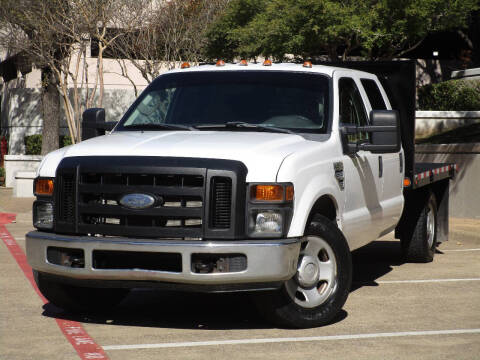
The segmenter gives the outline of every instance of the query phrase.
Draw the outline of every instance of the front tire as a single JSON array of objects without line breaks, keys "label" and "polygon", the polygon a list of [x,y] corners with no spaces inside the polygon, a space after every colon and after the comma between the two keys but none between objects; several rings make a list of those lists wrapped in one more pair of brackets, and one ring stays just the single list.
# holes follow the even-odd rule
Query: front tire
[{"label": "front tire", "polygon": [[317,215],[307,228],[300,251],[296,275],[285,283],[279,291],[258,294],[255,299],[259,309],[266,318],[278,325],[297,328],[305,328],[321,326],[330,323],[339,312],[345,303],[349,293],[352,279],[352,265],[349,247],[341,231],[327,218]]},{"label": "front tire", "polygon": [[65,284],[54,280],[42,272],[33,271],[36,284],[43,295],[54,305],[70,312],[77,313],[95,312],[104,311],[119,304],[129,293],[129,289],[105,288],[100,288],[82,287]]}]

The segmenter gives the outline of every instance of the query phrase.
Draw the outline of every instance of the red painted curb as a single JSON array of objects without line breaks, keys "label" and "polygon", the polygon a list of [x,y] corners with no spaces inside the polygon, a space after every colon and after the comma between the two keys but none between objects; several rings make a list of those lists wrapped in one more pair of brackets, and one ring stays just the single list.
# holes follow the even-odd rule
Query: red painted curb
[{"label": "red painted curb", "polygon": [[[56,319],[57,324],[64,335],[71,344],[82,360],[99,359],[108,359],[103,349],[92,339],[79,322],[60,319]],[[32,270],[28,263],[24,252],[6,228],[5,225],[15,220],[16,214],[0,213],[0,237],[12,255],[37,294],[42,300],[45,305],[48,301],[41,293],[37,286],[33,277]]]}]

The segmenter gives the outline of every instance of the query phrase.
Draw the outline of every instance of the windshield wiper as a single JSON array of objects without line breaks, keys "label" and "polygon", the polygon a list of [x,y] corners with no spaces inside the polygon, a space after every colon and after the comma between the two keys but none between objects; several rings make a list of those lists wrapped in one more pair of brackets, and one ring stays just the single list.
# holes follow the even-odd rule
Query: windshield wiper
[{"label": "windshield wiper", "polygon": [[196,131],[197,129],[193,127],[184,125],[176,124],[154,123],[147,123],[143,124],[136,124],[128,125],[123,127],[124,129],[141,130],[156,130],[160,129],[173,130],[183,130]]},{"label": "windshield wiper", "polygon": [[194,128],[201,130],[205,129],[228,128],[245,128],[260,129],[264,131],[274,132],[278,133],[282,133],[295,134],[295,132],[287,129],[270,126],[257,124],[253,124],[249,123],[236,121],[237,122],[227,122],[224,124],[212,124],[198,125]]}]

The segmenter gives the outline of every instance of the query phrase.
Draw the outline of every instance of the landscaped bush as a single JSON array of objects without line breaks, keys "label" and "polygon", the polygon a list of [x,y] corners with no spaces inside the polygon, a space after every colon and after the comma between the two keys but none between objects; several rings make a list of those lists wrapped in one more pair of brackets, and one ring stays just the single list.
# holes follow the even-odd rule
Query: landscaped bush
[{"label": "landscaped bush", "polygon": [[42,136],[40,135],[32,135],[30,136],[26,136],[24,139],[25,143],[26,155],[40,155],[41,153],[42,141]]},{"label": "landscaped bush", "polygon": [[452,80],[424,86],[418,89],[419,110],[425,110],[450,111],[480,111],[480,81],[474,80]]},{"label": "landscaped bush", "polygon": [[59,140],[60,147],[64,147],[67,146],[72,145],[72,141],[70,136],[66,135],[64,136],[60,136],[60,142]]},{"label": "landscaped bush", "polygon": [[[32,136],[27,136],[23,139],[25,139],[26,155],[40,155],[41,153],[42,141],[42,135],[30,135]],[[60,136],[59,141],[59,143],[60,147],[64,147],[72,144],[71,138],[67,135],[68,136]]]},{"label": "landscaped bush", "polygon": [[5,177],[5,169],[2,167],[0,167],[0,177]]}]

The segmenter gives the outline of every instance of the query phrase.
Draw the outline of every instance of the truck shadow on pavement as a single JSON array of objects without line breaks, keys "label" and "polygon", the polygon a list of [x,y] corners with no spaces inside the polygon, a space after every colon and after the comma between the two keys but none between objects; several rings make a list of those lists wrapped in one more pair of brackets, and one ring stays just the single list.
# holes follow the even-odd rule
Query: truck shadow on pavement
[{"label": "truck shadow on pavement", "polygon": [[[247,329],[266,329],[275,327],[262,318],[248,293],[205,294],[197,293],[163,291],[152,289],[134,289],[121,304],[107,312],[103,312],[99,314],[84,314],[80,315],[68,313],[49,303],[44,306],[43,316],[87,323],[128,326],[208,330]],[[364,286],[378,286],[376,280],[403,264],[400,248],[400,243],[395,241],[377,241],[352,252],[353,270],[353,281],[351,293]],[[344,320],[349,314],[343,309],[331,324]]]},{"label": "truck shadow on pavement", "polygon": [[[145,327],[209,330],[269,329],[276,327],[262,318],[248,294],[206,294],[171,292],[146,289],[134,289],[122,303],[109,311],[95,314],[74,314],[68,313],[49,303],[43,306],[44,311],[42,315],[49,317],[75,321],[82,323]],[[347,314],[343,309],[332,323],[338,322],[346,318]]]},{"label": "truck shadow on pavement", "polygon": [[364,286],[378,286],[377,279],[394,270],[394,266],[400,266],[406,263],[405,262],[402,257],[400,241],[375,241],[352,252],[353,272],[353,280],[351,290],[353,292]]}]

